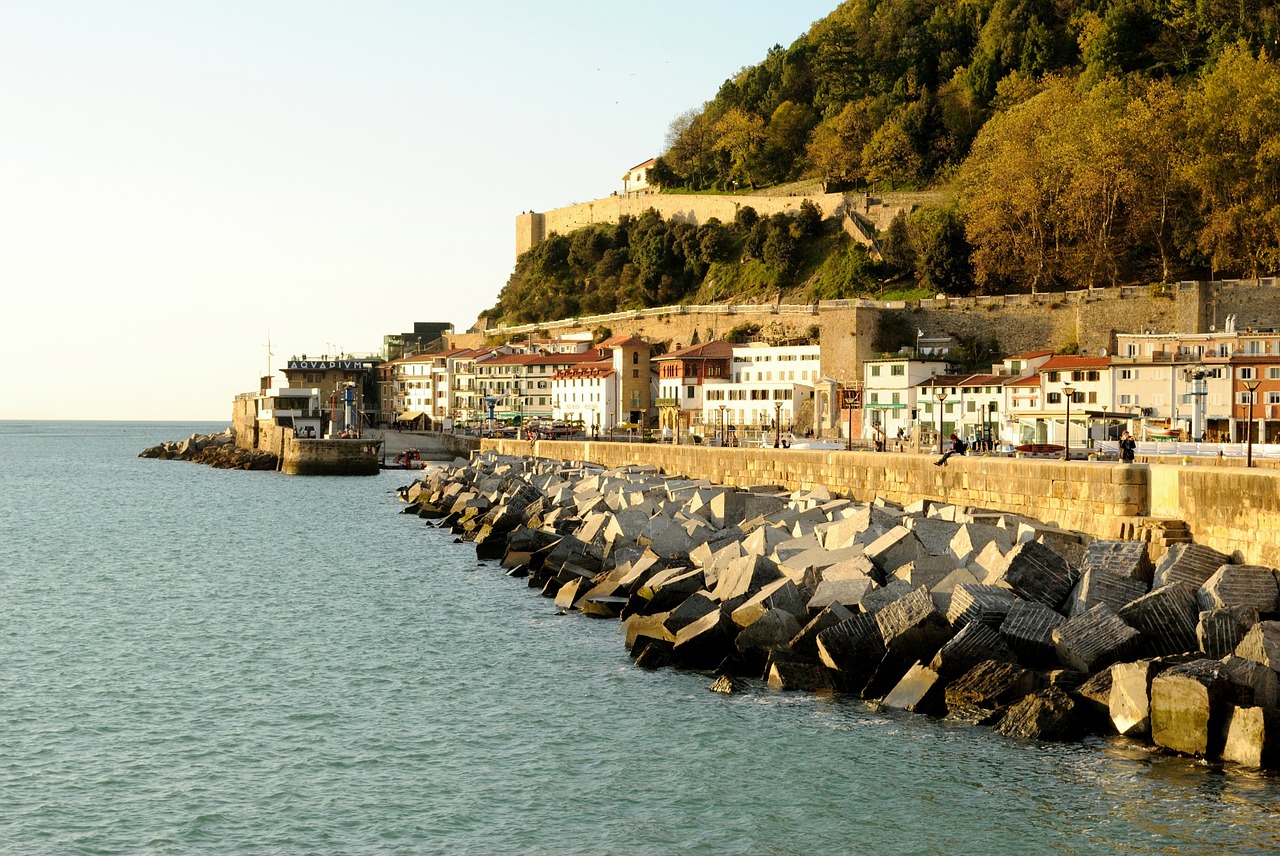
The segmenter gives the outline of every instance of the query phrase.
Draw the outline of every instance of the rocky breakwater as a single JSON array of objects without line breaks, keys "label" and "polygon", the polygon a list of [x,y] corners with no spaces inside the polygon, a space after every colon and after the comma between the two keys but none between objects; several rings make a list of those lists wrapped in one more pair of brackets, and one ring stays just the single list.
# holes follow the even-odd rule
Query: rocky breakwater
[{"label": "rocky breakwater", "polygon": [[1092,733],[1122,734],[1177,753],[1260,768],[1280,767],[1280,585],[1272,568],[1231,564],[1228,557],[1196,544],[1176,544],[1153,567],[1145,542],[1097,540],[1007,513],[922,501],[903,506],[879,500],[861,505],[820,490],[785,493],[775,488],[730,489],[699,481],[666,477],[651,466],[613,468],[485,453],[466,463],[442,466],[401,491],[407,510],[474,542],[479,558],[493,560],[565,609],[622,620],[629,654],[643,668],[671,666],[714,672],[713,690],[742,691],[756,678],[777,689],[850,694],[893,708],[994,728],[1013,737],[1063,741]]},{"label": "rocky breakwater", "polygon": [[202,435],[195,434],[184,440],[163,443],[149,448],[140,453],[138,457],[166,460],[179,460],[205,464],[217,468],[255,470],[275,470],[278,466],[278,456],[266,451],[240,449],[235,444],[234,430],[229,428],[222,432]]}]

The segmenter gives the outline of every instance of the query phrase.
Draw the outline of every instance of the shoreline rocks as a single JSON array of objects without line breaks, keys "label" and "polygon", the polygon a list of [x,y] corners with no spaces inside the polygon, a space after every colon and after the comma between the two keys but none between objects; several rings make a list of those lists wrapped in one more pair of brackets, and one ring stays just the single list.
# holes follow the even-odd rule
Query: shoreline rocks
[{"label": "shoreline rocks", "polygon": [[139,453],[138,457],[162,460],[178,460],[204,464],[215,468],[272,471],[278,469],[278,458],[275,454],[265,451],[241,449],[235,445],[235,436],[232,427],[222,432],[202,435],[194,434],[185,440],[168,442],[151,447]]},{"label": "shoreline rocks", "polygon": [[784,493],[769,485],[743,490],[664,475],[651,465],[606,469],[589,463],[504,456],[491,451],[428,472],[400,492],[409,512],[448,529],[564,609],[622,621],[631,660],[643,669],[669,666],[713,672],[716,692],[746,692],[755,680],[777,690],[851,694],[893,708],[992,728],[1019,739],[1067,740],[1093,733],[1122,734],[1208,761],[1274,769],[1280,762],[1280,590],[1275,569],[1231,564],[1230,558],[1193,544],[1171,551],[1153,566],[1143,541],[1101,541],[1011,514],[921,501],[904,507],[882,500],[859,504],[821,490]]}]

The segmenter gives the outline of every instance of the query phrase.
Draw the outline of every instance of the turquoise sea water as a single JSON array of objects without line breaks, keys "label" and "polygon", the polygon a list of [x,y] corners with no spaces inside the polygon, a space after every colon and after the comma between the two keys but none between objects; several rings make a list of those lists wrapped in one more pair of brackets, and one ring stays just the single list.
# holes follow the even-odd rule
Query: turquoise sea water
[{"label": "turquoise sea water", "polygon": [[317,853],[760,854],[1270,853],[1280,851],[1280,779],[1169,758],[1121,741],[1042,746],[917,717],[885,715],[858,701],[754,690],[732,698],[710,693],[704,674],[634,669],[624,654],[619,624],[566,614],[441,532],[403,515],[392,491],[407,479],[402,471],[369,478],[303,478],[137,459],[142,448],[223,425],[0,422],[0,852],[19,854]]}]

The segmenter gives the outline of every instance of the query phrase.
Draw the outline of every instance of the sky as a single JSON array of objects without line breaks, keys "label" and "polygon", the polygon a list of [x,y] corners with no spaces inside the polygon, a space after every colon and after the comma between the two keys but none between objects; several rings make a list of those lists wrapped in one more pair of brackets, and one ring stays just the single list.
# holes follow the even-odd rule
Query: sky
[{"label": "sky", "polygon": [[354,2],[252,0],[197,3],[52,0],[0,4],[0,349],[10,373],[0,419],[230,420],[231,401],[267,371],[269,341],[275,374],[290,356],[379,352],[385,334],[412,330],[413,321],[449,321],[461,332],[494,303],[514,267],[515,216],[608,196],[628,168],[660,153],[672,118],[711,99],[723,81],[763,59],[772,44],[788,45],[838,1],[655,0],[642,5],[580,0],[548,0],[544,3],[365,0]]}]

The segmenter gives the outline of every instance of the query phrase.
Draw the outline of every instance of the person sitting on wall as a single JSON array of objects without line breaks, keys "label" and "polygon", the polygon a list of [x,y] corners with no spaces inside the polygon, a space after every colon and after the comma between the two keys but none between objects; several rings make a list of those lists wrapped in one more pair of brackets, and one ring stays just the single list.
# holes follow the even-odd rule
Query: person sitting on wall
[{"label": "person sitting on wall", "polygon": [[935,466],[940,466],[946,463],[949,458],[953,455],[965,455],[968,449],[968,444],[962,440],[953,432],[949,438],[951,442],[951,448],[945,452],[939,460],[934,462]]}]

